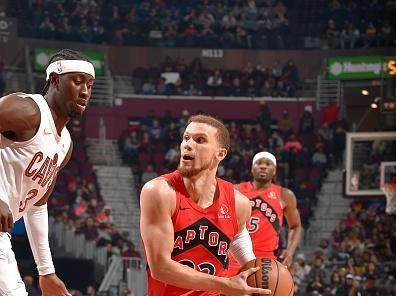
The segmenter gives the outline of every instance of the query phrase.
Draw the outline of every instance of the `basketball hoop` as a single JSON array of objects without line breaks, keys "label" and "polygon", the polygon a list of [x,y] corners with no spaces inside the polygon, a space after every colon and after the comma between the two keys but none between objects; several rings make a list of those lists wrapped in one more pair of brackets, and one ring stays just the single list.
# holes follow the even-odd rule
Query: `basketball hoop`
[{"label": "basketball hoop", "polygon": [[396,183],[386,183],[382,186],[382,190],[386,196],[386,205],[385,212],[390,215],[392,215],[396,214]]}]

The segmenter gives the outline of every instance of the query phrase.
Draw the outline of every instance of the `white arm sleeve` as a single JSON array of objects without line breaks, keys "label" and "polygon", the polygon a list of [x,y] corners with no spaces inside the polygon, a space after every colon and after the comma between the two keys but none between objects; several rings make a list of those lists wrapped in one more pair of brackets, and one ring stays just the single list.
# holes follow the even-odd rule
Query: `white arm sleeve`
[{"label": "white arm sleeve", "polygon": [[242,267],[245,263],[246,263],[256,258],[254,254],[253,249],[252,242],[249,234],[246,228],[244,228],[241,232],[236,235],[232,241],[230,246],[230,250],[231,254]]},{"label": "white arm sleeve", "polygon": [[25,225],[30,244],[35,261],[38,271],[39,275],[45,275],[55,273],[55,270],[49,246],[48,229],[48,217],[47,204],[40,206],[34,206],[25,213],[24,218]]}]

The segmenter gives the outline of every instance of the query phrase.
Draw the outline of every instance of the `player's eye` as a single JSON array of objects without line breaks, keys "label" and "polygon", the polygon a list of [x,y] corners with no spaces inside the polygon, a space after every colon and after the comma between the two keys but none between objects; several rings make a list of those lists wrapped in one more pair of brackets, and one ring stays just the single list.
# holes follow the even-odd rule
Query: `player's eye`
[{"label": "player's eye", "polygon": [[202,143],[206,142],[206,139],[203,137],[198,137],[196,141],[196,142],[201,144]]}]

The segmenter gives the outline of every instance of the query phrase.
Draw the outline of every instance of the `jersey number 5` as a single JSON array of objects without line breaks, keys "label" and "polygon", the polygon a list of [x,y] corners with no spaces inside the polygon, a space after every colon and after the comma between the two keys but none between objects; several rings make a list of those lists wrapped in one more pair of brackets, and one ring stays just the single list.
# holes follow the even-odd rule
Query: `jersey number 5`
[{"label": "jersey number 5", "polygon": [[260,219],[261,218],[255,217],[250,217],[249,221],[247,223],[247,229],[249,232],[250,233],[254,233],[258,230]]}]

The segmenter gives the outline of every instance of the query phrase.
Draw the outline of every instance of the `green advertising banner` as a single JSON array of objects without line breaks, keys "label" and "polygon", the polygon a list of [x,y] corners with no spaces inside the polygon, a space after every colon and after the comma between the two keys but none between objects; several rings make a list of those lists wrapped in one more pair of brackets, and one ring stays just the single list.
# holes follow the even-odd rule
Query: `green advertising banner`
[{"label": "green advertising banner", "polygon": [[387,64],[388,60],[383,60],[383,57],[379,56],[358,56],[354,57],[329,57],[327,61],[328,79],[333,80],[356,80],[377,79],[381,79],[381,73],[383,73],[384,77],[388,77],[387,68]]},{"label": "green advertising banner", "polygon": [[[46,68],[49,61],[53,54],[59,51],[58,49],[48,48],[34,48],[34,54],[33,69],[36,71],[45,73]],[[95,70],[95,75],[100,76],[104,75],[104,56],[102,52],[84,51],[78,51],[90,60],[94,66]]]}]

